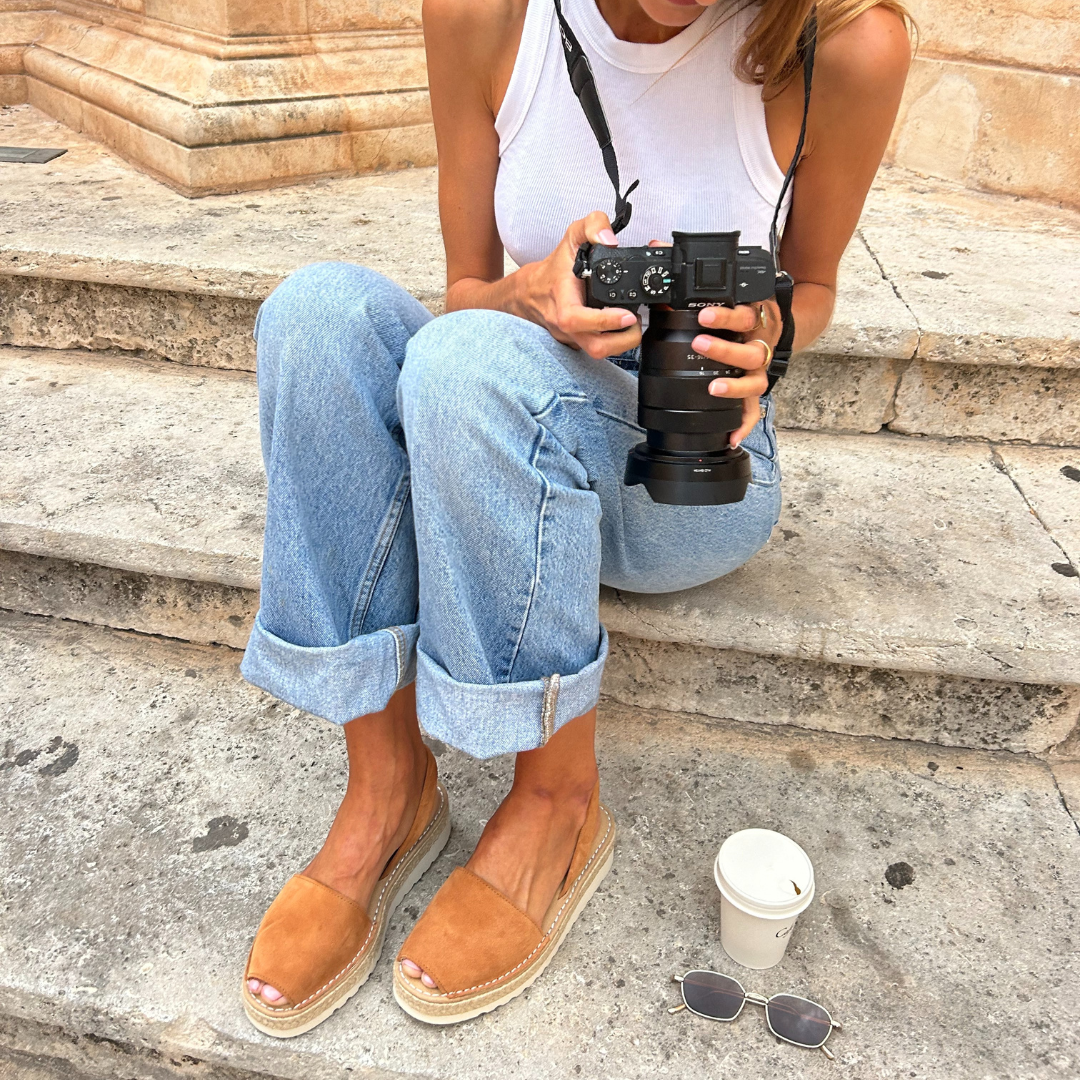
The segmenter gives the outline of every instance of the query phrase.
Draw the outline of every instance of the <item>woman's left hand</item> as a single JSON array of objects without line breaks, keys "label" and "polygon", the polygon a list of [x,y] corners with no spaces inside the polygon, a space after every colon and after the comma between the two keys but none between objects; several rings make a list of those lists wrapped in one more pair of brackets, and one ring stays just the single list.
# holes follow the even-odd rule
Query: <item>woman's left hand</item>
[{"label": "woman's left hand", "polygon": [[[701,309],[698,322],[704,327],[741,332],[743,336],[743,343],[728,341],[705,334],[693,338],[692,348],[698,353],[723,365],[743,369],[748,374],[735,378],[717,378],[708,386],[711,395],[743,399],[743,414],[741,426],[731,434],[730,445],[736,448],[761,418],[760,399],[768,390],[766,367],[781,333],[779,309],[775,301],[768,301],[761,305],[740,305],[733,308],[714,306]],[[764,326],[762,322],[762,309],[764,313]]]}]

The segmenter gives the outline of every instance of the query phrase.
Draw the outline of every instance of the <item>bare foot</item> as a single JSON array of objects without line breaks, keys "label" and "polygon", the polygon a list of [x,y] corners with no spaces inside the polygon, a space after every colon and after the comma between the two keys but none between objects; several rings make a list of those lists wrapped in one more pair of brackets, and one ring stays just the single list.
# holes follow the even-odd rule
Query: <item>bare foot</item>
[{"label": "bare foot", "polygon": [[[349,762],[349,778],[346,793],[321,850],[302,873],[330,887],[366,907],[389,859],[405,839],[415,818],[423,787],[426,757],[416,716],[414,687],[410,685],[398,691],[383,712],[361,717],[344,725]],[[273,1006],[287,1004],[285,996],[272,986],[256,979],[247,980],[248,992]]]},{"label": "bare foot", "polygon": [[[566,724],[543,748],[518,754],[513,787],[489,821],[467,866],[477,875],[491,883],[539,926],[567,874],[597,778],[594,744],[595,718],[594,710]],[[401,972],[434,990],[436,981],[412,961],[402,957]]]}]

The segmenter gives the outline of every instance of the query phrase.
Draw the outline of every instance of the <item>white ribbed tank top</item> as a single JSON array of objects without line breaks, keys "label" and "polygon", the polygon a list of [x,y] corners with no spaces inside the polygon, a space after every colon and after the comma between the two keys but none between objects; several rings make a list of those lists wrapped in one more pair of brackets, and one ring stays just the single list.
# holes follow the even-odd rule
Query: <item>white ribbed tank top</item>
[{"label": "white ribbed tank top", "polygon": [[[646,244],[650,239],[669,239],[673,231],[742,231],[742,243],[767,247],[772,215],[784,178],[770,147],[760,87],[741,82],[734,73],[733,60],[754,12],[720,1],[672,39],[662,44],[629,43],[616,38],[592,0],[563,0],[564,13],[589,58],[617,151],[623,187],[638,178],[642,183],[630,198],[634,206],[631,222],[619,237],[622,246]],[[495,213],[499,233],[507,253],[519,265],[544,258],[558,245],[570,223],[599,208],[614,217],[614,194],[595,139],[570,85],[552,0],[529,0],[521,41],[509,85],[495,123],[500,140],[500,159],[495,192]]]}]

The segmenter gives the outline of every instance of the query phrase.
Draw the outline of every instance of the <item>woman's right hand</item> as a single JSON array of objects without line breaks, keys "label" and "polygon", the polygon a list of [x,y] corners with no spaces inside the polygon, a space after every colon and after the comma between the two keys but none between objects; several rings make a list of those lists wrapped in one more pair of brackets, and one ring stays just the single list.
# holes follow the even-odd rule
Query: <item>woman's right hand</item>
[{"label": "woman's right hand", "polygon": [[514,313],[545,327],[560,342],[581,350],[596,359],[619,355],[641,344],[641,329],[637,316],[621,308],[590,308],[585,306],[585,285],[572,273],[579,246],[586,241],[607,246],[617,246],[617,240],[605,213],[597,211],[571,224],[558,247],[545,259],[522,267],[515,275],[519,280]]}]

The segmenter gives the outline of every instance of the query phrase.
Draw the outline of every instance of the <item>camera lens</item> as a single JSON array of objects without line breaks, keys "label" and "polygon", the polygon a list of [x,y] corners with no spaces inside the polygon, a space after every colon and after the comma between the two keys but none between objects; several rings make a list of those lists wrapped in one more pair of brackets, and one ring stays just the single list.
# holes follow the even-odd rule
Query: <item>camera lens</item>
[{"label": "camera lens", "polygon": [[651,309],[650,324],[643,337],[639,381],[638,422],[647,429],[646,441],[637,445],[628,456],[625,477],[626,485],[643,484],[654,502],[676,505],[719,505],[743,500],[752,474],[747,451],[729,447],[730,434],[741,425],[742,401],[711,396],[707,387],[717,376],[741,377],[742,370],[725,367],[693,351],[692,339],[702,333],[738,341],[738,335],[725,331],[708,331],[698,324],[697,311]]}]

